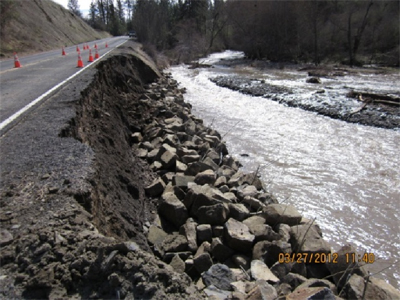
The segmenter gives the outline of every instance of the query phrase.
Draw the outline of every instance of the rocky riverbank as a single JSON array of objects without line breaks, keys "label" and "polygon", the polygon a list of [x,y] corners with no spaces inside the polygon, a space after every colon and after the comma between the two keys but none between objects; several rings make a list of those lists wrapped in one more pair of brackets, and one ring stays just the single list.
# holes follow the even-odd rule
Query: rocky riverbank
[{"label": "rocky riverbank", "polygon": [[[305,68],[300,70],[308,73],[309,77],[304,81],[304,85],[311,84],[315,84],[315,92],[306,99],[297,97],[291,88],[268,83],[263,80],[258,80],[244,75],[218,76],[210,79],[219,86],[228,88],[246,94],[254,96],[262,97],[279,102],[290,107],[297,107],[336,119],[339,119],[347,122],[390,129],[400,129],[400,94],[390,95],[375,94],[370,91],[357,91],[351,90],[345,95],[326,95],[331,92],[330,87],[325,87],[322,82],[327,78],[331,79],[334,78],[338,81],[345,76],[353,74],[357,72],[344,69],[321,69]],[[349,99],[345,101],[338,99],[343,97]],[[358,70],[359,73],[372,71]],[[260,68],[266,72],[269,70]]]},{"label": "rocky riverbank", "polygon": [[[7,164],[2,172],[0,292],[3,298],[28,299],[81,299],[199,299],[203,298],[226,299],[304,299],[308,297],[327,299],[364,299],[397,299],[400,295],[393,287],[368,275],[358,261],[353,262],[348,259],[356,249],[346,246],[336,253],[332,253],[317,224],[303,218],[293,206],[277,202],[257,176],[257,172],[246,174],[240,170],[240,163],[231,157],[219,133],[203,124],[202,120],[191,114],[191,106],[184,101],[184,92],[170,75],[160,73],[140,50],[128,44],[99,65],[94,73],[83,80],[88,82],[81,94],[71,87],[41,107],[36,113],[45,112],[50,125],[46,132],[38,130],[26,131],[21,124],[21,140],[27,137],[41,145],[46,141],[46,154],[41,147],[24,150],[30,161],[17,170]],[[15,149],[6,153],[8,161],[23,159]],[[31,121],[38,125],[42,117]],[[38,128],[29,123],[29,128]]]}]

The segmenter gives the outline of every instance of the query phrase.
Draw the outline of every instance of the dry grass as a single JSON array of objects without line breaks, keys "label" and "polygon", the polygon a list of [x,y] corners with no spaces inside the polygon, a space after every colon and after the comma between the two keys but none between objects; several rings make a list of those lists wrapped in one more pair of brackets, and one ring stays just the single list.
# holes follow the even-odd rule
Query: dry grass
[{"label": "dry grass", "polygon": [[2,29],[2,33],[0,47],[0,57],[11,57],[15,50],[19,54],[26,54],[45,51],[90,41],[107,37],[109,34],[105,32],[99,32],[93,29],[81,19],[70,12],[58,4],[50,0],[14,0],[14,5],[11,13],[13,18]]}]

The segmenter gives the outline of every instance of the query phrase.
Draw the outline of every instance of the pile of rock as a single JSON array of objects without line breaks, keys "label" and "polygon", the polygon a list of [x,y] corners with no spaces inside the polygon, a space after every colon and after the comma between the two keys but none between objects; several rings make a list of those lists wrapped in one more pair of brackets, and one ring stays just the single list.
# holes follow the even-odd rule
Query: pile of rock
[{"label": "pile of rock", "polygon": [[[237,299],[285,299],[334,299],[340,297],[362,297],[367,274],[357,262],[349,266],[347,253],[356,252],[352,247],[343,247],[331,263],[325,262],[327,256],[332,260],[330,245],[323,238],[318,225],[302,217],[293,206],[279,203],[264,187],[256,172],[248,174],[239,170],[240,163],[229,155],[227,149],[218,132],[203,125],[202,121],[191,114],[190,105],[183,101],[182,90],[177,89],[177,83],[166,75],[156,83],[151,84],[141,100],[142,104],[154,107],[152,120],[148,120],[148,125],[132,133],[133,149],[139,157],[145,159],[159,176],[145,191],[149,196],[158,199],[158,213],[154,222],[145,228],[154,253],[180,273],[187,273],[209,297]],[[384,283],[368,283],[367,294],[389,296],[390,292]],[[303,253],[323,257],[323,261],[305,261]]]}]

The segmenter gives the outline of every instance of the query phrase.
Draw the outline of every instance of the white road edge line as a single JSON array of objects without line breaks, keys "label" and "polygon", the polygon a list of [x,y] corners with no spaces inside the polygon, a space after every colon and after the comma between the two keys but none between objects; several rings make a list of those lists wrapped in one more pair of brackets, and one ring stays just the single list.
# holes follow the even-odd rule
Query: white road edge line
[{"label": "white road edge line", "polygon": [[[15,113],[11,116],[2,122],[0,124],[0,131],[2,130],[8,125],[15,120],[29,109],[41,101],[47,96],[64,84],[72,79],[78,75],[82,72],[87,68],[93,65],[93,63],[86,66],[77,72],[75,73],[65,80],[61,82],[40,96]],[[103,58],[109,53],[126,42],[128,41],[126,39],[125,41],[115,47],[104,54],[98,59]]]}]

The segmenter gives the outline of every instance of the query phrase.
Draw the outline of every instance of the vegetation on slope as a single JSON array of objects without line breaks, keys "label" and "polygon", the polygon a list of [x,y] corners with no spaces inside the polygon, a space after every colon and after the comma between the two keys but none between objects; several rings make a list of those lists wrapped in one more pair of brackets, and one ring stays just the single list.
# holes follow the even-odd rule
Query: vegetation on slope
[{"label": "vegetation on slope", "polygon": [[108,33],[95,30],[80,18],[58,4],[50,0],[34,0],[30,1],[16,0],[0,0],[0,15],[1,25],[0,36],[1,40],[0,47],[0,57],[10,57],[14,51],[19,53],[31,53],[49,50],[64,46],[68,46],[107,37]]}]

